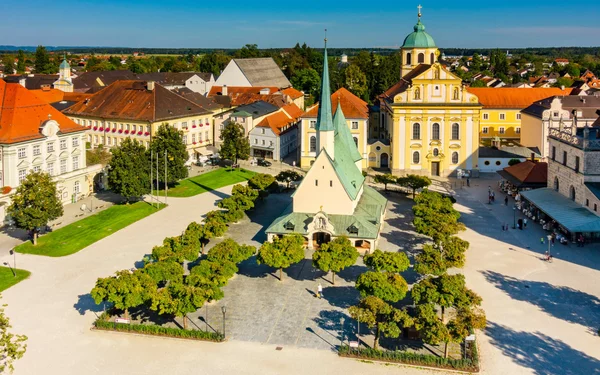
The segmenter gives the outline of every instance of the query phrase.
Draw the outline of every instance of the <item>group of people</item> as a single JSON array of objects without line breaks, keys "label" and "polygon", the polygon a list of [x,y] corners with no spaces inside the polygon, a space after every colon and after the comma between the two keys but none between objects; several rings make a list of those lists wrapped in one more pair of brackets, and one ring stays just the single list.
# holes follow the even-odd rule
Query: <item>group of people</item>
[{"label": "group of people", "polygon": [[490,186],[488,186],[488,204],[492,204],[495,200],[495,192],[493,191],[492,190]]}]

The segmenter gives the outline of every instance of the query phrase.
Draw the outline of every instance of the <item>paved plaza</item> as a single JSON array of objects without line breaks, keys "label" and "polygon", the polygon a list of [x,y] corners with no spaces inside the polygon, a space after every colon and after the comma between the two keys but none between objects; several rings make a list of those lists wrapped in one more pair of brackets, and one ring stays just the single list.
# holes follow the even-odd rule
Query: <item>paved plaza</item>
[{"label": "paved plaza", "polygon": [[[101,309],[92,302],[89,293],[97,278],[140,264],[140,260],[167,236],[179,235],[191,221],[200,221],[203,214],[215,208],[215,202],[229,194],[231,186],[189,198],[170,198],[168,207],[68,257],[54,258],[17,254],[19,267],[32,271],[32,277],[5,291],[2,295],[15,332],[29,335],[27,354],[16,363],[16,374],[92,373],[105,374],[195,373],[280,374],[329,373],[334,374],[389,374],[393,373],[430,374],[435,372],[398,366],[390,366],[338,358],[332,350],[341,339],[356,338],[356,325],[348,316],[346,308],[360,297],[352,286],[356,276],[365,270],[361,262],[340,273],[334,286],[329,283],[331,276],[312,268],[309,251],[304,261],[284,271],[284,282],[277,280],[278,273],[266,266],[258,266],[252,258],[240,265],[240,271],[224,289],[226,297],[193,315],[192,322],[202,328],[222,329],[221,305],[227,305],[227,342],[219,344],[90,331],[90,326]],[[513,210],[501,204],[487,205],[487,186],[496,186],[494,176],[471,181],[472,188],[460,188],[461,184],[443,184],[435,188],[454,188],[462,218],[469,229],[460,236],[472,242],[464,270],[469,286],[482,296],[489,323],[488,329],[479,336],[483,374],[592,374],[598,372],[600,353],[595,332],[600,325],[599,306],[600,286],[591,280],[598,280],[599,246],[578,247],[557,245],[553,249],[555,262],[547,263],[539,259],[545,250],[538,241],[545,233],[534,223],[523,231],[501,232],[501,223],[512,220]],[[406,250],[411,258],[425,240],[412,231],[410,199],[392,195],[380,248],[389,251]],[[286,194],[276,194],[258,206],[246,221],[231,226],[227,235],[256,246],[265,240],[264,229],[290,199]],[[314,298],[314,292],[319,281],[324,289],[324,299]],[[409,283],[415,282],[416,275],[408,270],[404,275]],[[361,337],[369,345],[372,341],[361,325]],[[1,261],[13,260],[3,255]]]}]

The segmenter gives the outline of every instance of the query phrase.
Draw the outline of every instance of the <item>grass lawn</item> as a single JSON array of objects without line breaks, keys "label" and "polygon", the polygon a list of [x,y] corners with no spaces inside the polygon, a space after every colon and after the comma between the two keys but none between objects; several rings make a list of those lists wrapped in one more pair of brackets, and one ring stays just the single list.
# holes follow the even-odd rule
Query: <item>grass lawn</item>
[{"label": "grass lawn", "polygon": [[[157,211],[157,209],[145,202],[138,202],[128,205],[116,205],[98,213],[78,221],[39,237],[36,247],[29,241],[20,245],[15,248],[17,252],[21,253],[59,257],[72,254],[121,229]],[[165,205],[160,205],[161,210]]]},{"label": "grass lawn", "polygon": [[16,271],[16,278],[13,274],[12,270],[8,267],[0,266],[0,292],[5,290],[25,279],[29,277],[31,273],[29,271],[18,269]]},{"label": "grass lawn", "polygon": [[[221,168],[216,170],[183,180],[179,182],[173,187],[168,189],[167,195],[170,197],[188,197],[193,196],[212,190],[226,186],[246,181],[256,174],[255,172],[240,169],[230,170],[225,168]],[[164,190],[162,190],[158,193],[164,195]]]}]

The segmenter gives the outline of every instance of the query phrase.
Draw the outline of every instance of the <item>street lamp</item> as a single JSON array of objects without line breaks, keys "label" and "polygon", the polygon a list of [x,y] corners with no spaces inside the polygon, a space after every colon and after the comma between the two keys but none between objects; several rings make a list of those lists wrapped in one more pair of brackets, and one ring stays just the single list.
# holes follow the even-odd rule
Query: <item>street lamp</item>
[{"label": "street lamp", "polygon": [[511,228],[516,229],[516,207],[513,207],[513,227]]},{"label": "street lamp", "polygon": [[548,235],[547,237],[548,241],[548,259],[550,259],[551,245],[552,235]]},{"label": "street lamp", "polygon": [[225,338],[226,320],[226,306],[222,306],[221,309],[223,316],[223,337]]},{"label": "street lamp", "polygon": [[8,262],[4,262],[3,264],[11,269],[12,272],[14,277],[16,277],[16,274],[14,270],[9,264]]},{"label": "street lamp", "polygon": [[344,317],[341,317],[341,333],[340,346],[344,345],[343,344],[344,338],[344,325],[345,321]]}]

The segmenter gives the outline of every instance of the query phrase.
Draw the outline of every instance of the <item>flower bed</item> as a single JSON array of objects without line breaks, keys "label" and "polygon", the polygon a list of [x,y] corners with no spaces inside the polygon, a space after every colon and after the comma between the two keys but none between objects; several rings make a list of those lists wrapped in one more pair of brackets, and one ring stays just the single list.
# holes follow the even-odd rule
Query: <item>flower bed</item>
[{"label": "flower bed", "polygon": [[144,134],[145,136],[149,136],[151,134],[149,132],[145,132]]},{"label": "flower bed", "polygon": [[118,130],[115,128],[114,128],[112,129],[112,133],[114,133]]},{"label": "flower bed", "polygon": [[142,334],[155,336],[159,336],[179,338],[197,340],[219,342],[225,341],[221,333],[198,331],[200,330],[187,330],[178,328],[164,327],[156,325],[129,324],[106,321],[106,315],[102,314],[94,323],[94,328],[100,330],[113,331]]},{"label": "flower bed", "polygon": [[338,356],[346,357],[398,363],[420,366],[427,366],[445,369],[450,369],[471,372],[479,372],[479,359],[475,343],[472,347],[472,358],[466,359],[454,359],[439,357],[434,355],[430,355],[399,351],[386,351],[370,348],[350,348],[346,345],[341,346],[338,351]]},{"label": "flower bed", "polygon": [[141,131],[140,131],[136,134],[139,136],[140,136],[144,133]]}]

